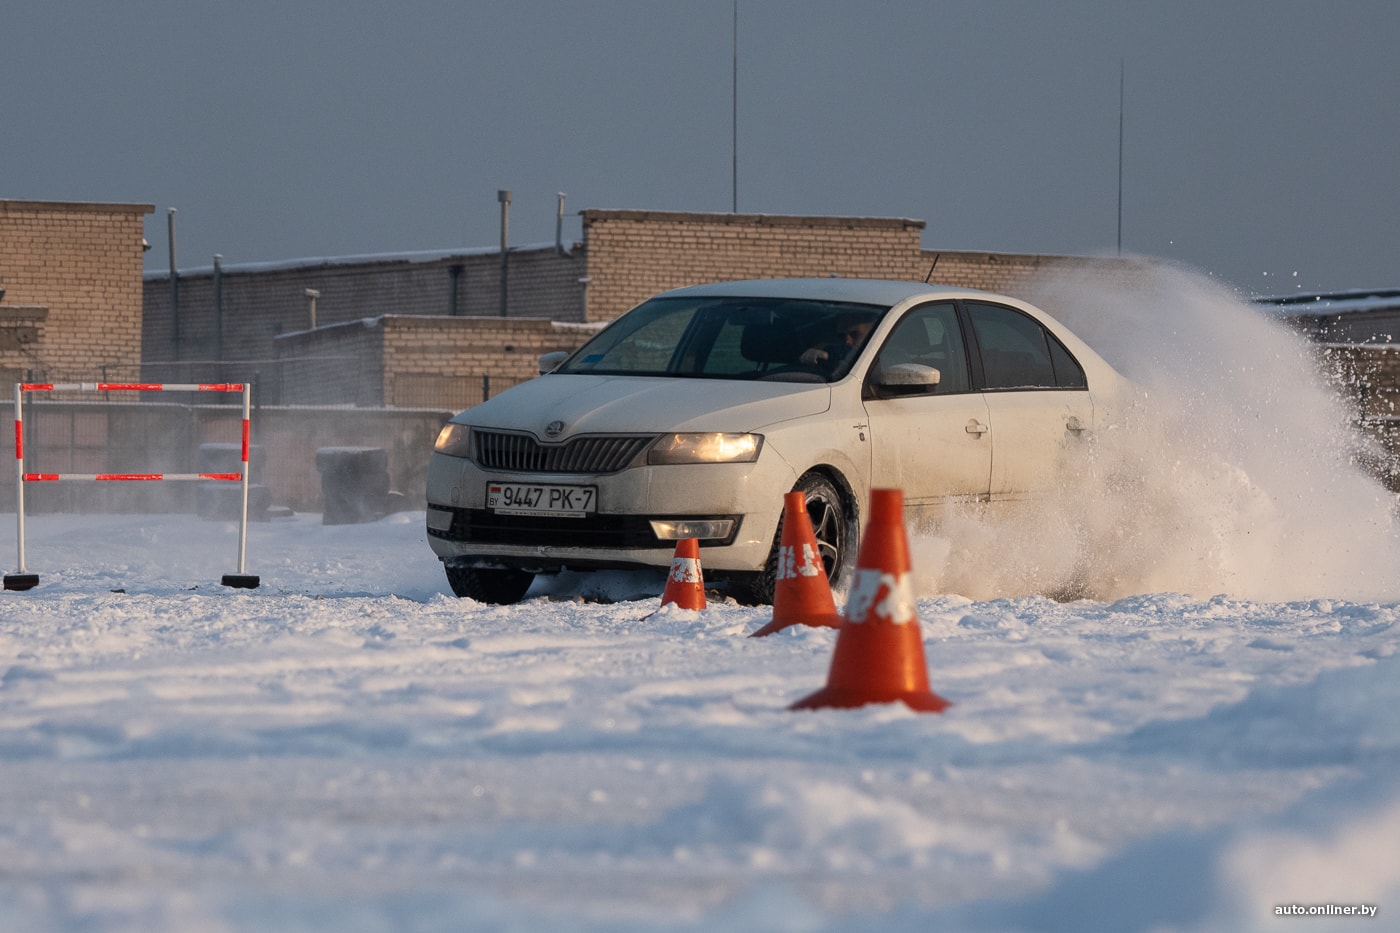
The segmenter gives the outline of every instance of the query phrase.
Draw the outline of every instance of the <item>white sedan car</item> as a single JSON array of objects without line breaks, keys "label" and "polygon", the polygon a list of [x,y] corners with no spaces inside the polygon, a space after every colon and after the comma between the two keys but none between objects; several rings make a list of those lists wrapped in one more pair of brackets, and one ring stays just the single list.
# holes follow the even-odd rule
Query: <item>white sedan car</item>
[{"label": "white sedan car", "polygon": [[863,506],[872,487],[902,488],[909,524],[915,528],[953,503],[1006,503],[1048,490],[1068,453],[1084,444],[1127,383],[1082,341],[1043,311],[1015,299],[975,290],[894,281],[824,278],[739,281],[687,287],[659,294],[626,313],[547,372],[451,419],[436,441],[427,479],[427,534],[456,595],[505,604],[522,599],[536,574],[610,568],[669,567],[679,538],[697,538],[707,582],[723,583],[742,602],[771,602],[784,493],[802,489],[832,585],[854,564]]}]

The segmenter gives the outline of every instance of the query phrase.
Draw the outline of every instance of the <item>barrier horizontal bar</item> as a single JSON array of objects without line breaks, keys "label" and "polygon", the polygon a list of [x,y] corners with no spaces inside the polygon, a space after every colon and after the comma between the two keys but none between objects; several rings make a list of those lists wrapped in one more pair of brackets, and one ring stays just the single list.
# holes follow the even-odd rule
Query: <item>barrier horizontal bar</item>
[{"label": "barrier horizontal bar", "polygon": [[245,385],[238,383],[19,383],[19,389],[23,392],[59,391],[189,391],[242,392]]},{"label": "barrier horizontal bar", "polygon": [[110,473],[88,474],[62,473],[24,473],[21,478],[26,482],[42,482],[68,480],[107,481],[187,481],[197,480],[241,481],[244,476],[240,473]]}]

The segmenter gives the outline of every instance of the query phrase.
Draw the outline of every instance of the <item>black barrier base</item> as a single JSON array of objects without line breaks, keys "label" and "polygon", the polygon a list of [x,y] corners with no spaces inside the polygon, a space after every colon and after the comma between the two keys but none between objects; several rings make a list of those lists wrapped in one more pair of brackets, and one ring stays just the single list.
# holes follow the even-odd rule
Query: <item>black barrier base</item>
[{"label": "black barrier base", "polygon": [[260,584],[260,579],[258,575],[238,574],[224,574],[221,580],[222,585],[234,588],[253,589],[257,588]]},{"label": "black barrier base", "polygon": [[17,573],[15,574],[6,574],[3,579],[3,588],[7,590],[22,591],[31,589],[38,585],[39,579],[38,574],[28,573]]}]

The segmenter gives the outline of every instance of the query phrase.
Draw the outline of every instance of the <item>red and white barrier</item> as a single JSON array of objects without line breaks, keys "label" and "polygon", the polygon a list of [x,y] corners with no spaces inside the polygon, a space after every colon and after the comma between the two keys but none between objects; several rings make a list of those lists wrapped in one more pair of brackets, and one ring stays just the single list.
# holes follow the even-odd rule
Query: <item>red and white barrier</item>
[{"label": "red and white barrier", "polygon": [[[38,575],[27,571],[25,549],[25,513],[24,490],[26,483],[76,480],[99,481],[172,481],[203,480],[236,481],[242,484],[241,510],[238,543],[238,572],[222,576],[222,585],[239,588],[256,588],[260,582],[258,576],[246,574],[246,554],[251,404],[250,385],[245,383],[17,383],[14,395],[15,455],[17,467],[17,572],[5,575],[3,585],[5,590],[29,590],[38,584]],[[94,474],[26,472],[24,463],[23,398],[25,393],[46,391],[95,391],[99,392],[124,391],[241,392],[243,398],[241,464],[238,473],[98,473]]]}]

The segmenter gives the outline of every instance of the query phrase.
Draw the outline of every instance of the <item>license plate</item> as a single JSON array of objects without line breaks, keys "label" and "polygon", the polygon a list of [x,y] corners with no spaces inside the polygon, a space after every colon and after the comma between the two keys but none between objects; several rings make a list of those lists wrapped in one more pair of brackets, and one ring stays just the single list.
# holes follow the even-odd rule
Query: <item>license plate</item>
[{"label": "license plate", "polygon": [[597,487],[591,486],[506,483],[493,483],[487,485],[487,507],[498,513],[560,517],[583,517],[596,511]]}]

